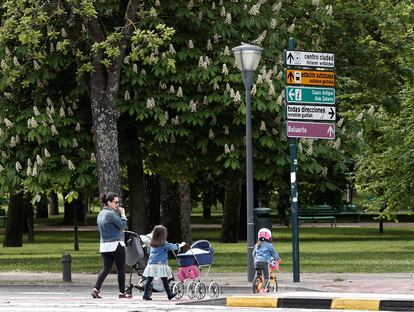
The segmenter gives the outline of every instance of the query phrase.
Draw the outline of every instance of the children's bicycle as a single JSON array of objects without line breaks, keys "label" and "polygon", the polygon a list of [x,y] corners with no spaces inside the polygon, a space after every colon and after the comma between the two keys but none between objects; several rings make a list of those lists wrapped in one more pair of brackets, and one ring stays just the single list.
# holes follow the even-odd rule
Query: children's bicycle
[{"label": "children's bicycle", "polygon": [[255,278],[253,282],[253,293],[272,292],[277,292],[278,290],[278,284],[276,274],[276,272],[279,272],[279,268],[280,260],[278,260],[272,259],[271,263],[269,265],[269,279],[266,286],[265,284],[264,286],[264,278],[263,273],[261,268],[256,268],[256,274]]}]

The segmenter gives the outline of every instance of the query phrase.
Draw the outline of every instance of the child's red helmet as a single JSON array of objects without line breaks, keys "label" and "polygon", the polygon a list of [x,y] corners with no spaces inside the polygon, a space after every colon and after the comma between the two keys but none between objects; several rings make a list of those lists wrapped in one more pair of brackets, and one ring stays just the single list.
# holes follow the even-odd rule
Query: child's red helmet
[{"label": "child's red helmet", "polygon": [[269,229],[265,228],[261,228],[258,232],[258,240],[262,239],[263,238],[267,240],[270,240],[271,238],[271,231]]}]

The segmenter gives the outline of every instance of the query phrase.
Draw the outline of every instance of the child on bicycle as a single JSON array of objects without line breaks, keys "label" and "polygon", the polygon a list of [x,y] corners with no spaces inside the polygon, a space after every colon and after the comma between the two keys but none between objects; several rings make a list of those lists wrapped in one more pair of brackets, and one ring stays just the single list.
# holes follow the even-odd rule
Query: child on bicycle
[{"label": "child on bicycle", "polygon": [[258,232],[258,240],[253,251],[254,266],[256,270],[256,276],[257,274],[257,269],[261,269],[263,273],[265,288],[269,280],[269,265],[272,259],[273,258],[279,261],[282,260],[274,248],[271,242],[271,231],[266,228],[261,228]]}]

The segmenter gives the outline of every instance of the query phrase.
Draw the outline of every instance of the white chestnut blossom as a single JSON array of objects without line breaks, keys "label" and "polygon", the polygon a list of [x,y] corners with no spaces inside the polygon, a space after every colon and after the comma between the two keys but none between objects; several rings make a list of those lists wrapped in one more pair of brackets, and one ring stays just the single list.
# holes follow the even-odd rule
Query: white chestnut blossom
[{"label": "white chestnut blossom", "polygon": [[269,86],[269,90],[268,95],[271,96],[275,95],[275,90],[273,85],[272,82]]},{"label": "white chestnut blossom", "polygon": [[221,17],[225,17],[226,15],[226,10],[224,6],[223,6],[220,13]]},{"label": "white chestnut blossom", "polygon": [[176,50],[175,50],[173,45],[171,43],[169,46],[169,51],[171,54],[175,54],[176,52]]},{"label": "white chestnut blossom", "polygon": [[142,69],[140,73],[140,75],[145,76],[147,75],[145,74],[147,74],[145,69]]},{"label": "white chestnut blossom", "polygon": [[93,164],[97,163],[96,162],[96,157],[94,153],[91,153],[90,158],[90,162]]},{"label": "white chestnut blossom", "polygon": [[174,134],[171,134],[170,143],[174,144],[175,142],[176,144],[176,139]]},{"label": "white chestnut blossom", "polygon": [[208,39],[207,42],[207,51],[211,51],[213,49],[212,44],[210,39]]},{"label": "white chestnut blossom", "polygon": [[173,85],[171,85],[169,91],[172,95],[173,94],[175,93],[175,89]]},{"label": "white chestnut blossom", "polygon": [[282,6],[282,2],[278,2],[280,3],[275,3],[272,8],[273,11],[276,12],[280,11],[280,10]]},{"label": "white chestnut blossom", "polygon": [[138,68],[137,64],[134,63],[132,67],[133,71],[133,72],[137,73],[138,72]]},{"label": "white chestnut blossom", "polygon": [[225,144],[224,146],[224,150],[225,154],[231,153],[230,152],[230,150],[228,144]]},{"label": "white chestnut blossom", "polygon": [[294,33],[293,32],[295,28],[295,24],[293,23],[288,27],[287,31],[290,33]]},{"label": "white chestnut blossom", "polygon": [[194,47],[193,41],[190,39],[188,42],[188,47],[189,49],[193,49]]},{"label": "white chestnut blossom", "polygon": [[58,135],[58,132],[55,125],[51,125],[52,136],[53,135]]},{"label": "white chestnut blossom", "polygon": [[16,171],[19,172],[22,168],[22,167],[19,161],[18,160],[15,164]]},{"label": "white chestnut blossom", "polygon": [[81,128],[80,127],[80,123],[78,122],[75,127],[75,131],[78,132],[80,132]]},{"label": "white chestnut blossom", "polygon": [[151,109],[155,108],[155,102],[154,98],[148,98],[146,103],[146,107],[149,109]]},{"label": "white chestnut blossom", "polygon": [[0,164],[0,172],[1,174],[4,170],[4,169]]},{"label": "white chestnut blossom", "polygon": [[37,61],[35,60],[33,60],[33,64],[34,70],[39,70],[40,68],[40,67]]},{"label": "white chestnut blossom", "polygon": [[274,128],[272,128],[272,133],[275,137],[278,133],[278,131]]},{"label": "white chestnut blossom", "polygon": [[275,29],[277,25],[277,23],[276,19],[272,18],[271,21],[270,25],[271,29]]},{"label": "white chestnut blossom", "polygon": [[130,100],[130,94],[128,90],[126,90],[125,93],[124,98],[126,101]]},{"label": "white chestnut blossom", "polygon": [[36,163],[40,166],[44,165],[43,164],[43,161],[41,157],[39,156],[41,155],[36,155]]},{"label": "white chestnut blossom", "polygon": [[180,86],[177,91],[177,95],[176,93],[177,97],[181,97],[182,99],[183,95],[182,87]]},{"label": "white chestnut blossom", "polygon": [[222,74],[226,76],[228,75],[228,72],[227,65],[224,63],[222,67]]},{"label": "white chestnut blossom", "polygon": [[223,125],[224,130],[224,134],[227,135],[229,134],[229,127],[225,125],[224,127]]},{"label": "white chestnut blossom", "polygon": [[211,140],[215,138],[214,131],[211,129],[209,129],[208,139],[209,138]]},{"label": "white chestnut blossom", "polygon": [[227,13],[226,15],[225,24],[231,24],[232,20],[232,18],[231,13]]},{"label": "white chestnut blossom", "polygon": [[338,122],[338,124],[337,122],[338,127],[342,127],[344,120],[344,118],[341,118]]},{"label": "white chestnut blossom", "polygon": [[253,16],[258,16],[256,15],[260,14],[260,8],[261,4],[260,3],[256,3],[258,4],[253,5],[249,11],[249,14]]},{"label": "white chestnut blossom", "polygon": [[40,114],[39,110],[38,110],[37,106],[33,106],[33,112],[35,116],[39,116]]},{"label": "white chestnut blossom", "polygon": [[209,101],[208,102],[208,97],[206,96],[204,96],[203,100],[203,104],[206,105],[208,105]]},{"label": "white chestnut blossom", "polygon": [[74,148],[78,147],[78,143],[76,139],[77,138],[73,138],[72,143],[72,147]]},{"label": "white chestnut blossom", "polygon": [[326,6],[327,14],[328,15],[332,15],[333,11],[333,6],[329,4],[329,5]]},{"label": "white chestnut blossom", "polygon": [[36,177],[38,172],[37,171],[37,164],[35,163],[33,167],[32,174],[33,177]]},{"label": "white chestnut blossom", "polygon": [[67,160],[69,161],[67,162],[69,170],[74,171],[75,169],[75,167],[71,160]]},{"label": "white chestnut blossom", "polygon": [[50,156],[50,154],[46,148],[44,150],[44,154],[46,158],[49,158]]},{"label": "white chestnut blossom", "polygon": [[8,129],[12,128],[14,125],[9,119],[5,118],[3,119],[5,120],[3,120],[5,124]]},{"label": "white chestnut blossom", "polygon": [[266,126],[265,121],[262,120],[260,126],[260,131],[266,131]]},{"label": "white chestnut blossom", "polygon": [[234,99],[233,99],[235,103],[240,103],[241,101],[241,96],[238,90],[235,94]]},{"label": "white chestnut blossom", "polygon": [[189,104],[189,108],[191,112],[196,112],[197,110],[197,102],[196,102],[192,100],[191,100]]}]

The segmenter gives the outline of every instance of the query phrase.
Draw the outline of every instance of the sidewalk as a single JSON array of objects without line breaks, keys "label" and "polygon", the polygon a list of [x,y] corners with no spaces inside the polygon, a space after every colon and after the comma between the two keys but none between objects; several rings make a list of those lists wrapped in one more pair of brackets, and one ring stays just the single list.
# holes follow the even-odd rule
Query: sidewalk
[{"label": "sidewalk", "polygon": [[[279,289],[278,293],[252,294],[252,284],[248,282],[246,273],[211,273],[203,282],[208,285],[213,279],[222,287],[223,293],[215,303],[210,300],[192,300],[188,301],[178,300],[170,304],[216,304],[234,307],[269,307],[329,309],[372,310],[395,311],[414,311],[414,273],[356,274],[326,273],[302,273],[300,277],[301,281],[297,283],[293,282],[291,273],[279,273],[278,278]],[[0,285],[26,288],[31,286],[51,286],[57,289],[68,286],[72,287],[92,287],[97,274],[72,274],[72,282],[63,282],[61,273],[0,272]],[[117,285],[116,274],[110,274],[105,282],[105,287]]]}]

